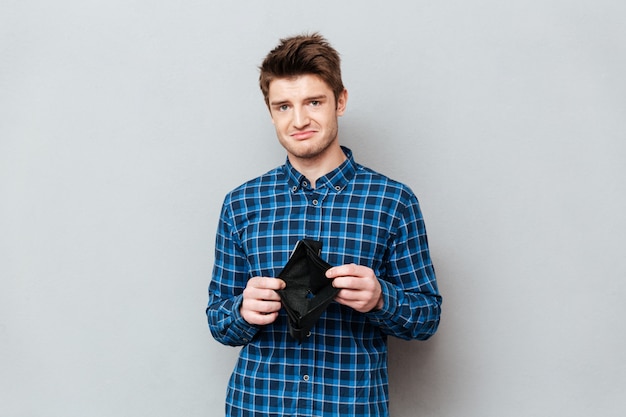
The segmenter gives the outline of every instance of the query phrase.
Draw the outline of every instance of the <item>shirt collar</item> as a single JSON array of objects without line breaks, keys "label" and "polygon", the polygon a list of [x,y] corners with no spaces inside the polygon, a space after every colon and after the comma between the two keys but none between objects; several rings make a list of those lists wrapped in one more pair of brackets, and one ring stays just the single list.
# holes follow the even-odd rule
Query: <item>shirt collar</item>
[{"label": "shirt collar", "polygon": [[[353,157],[352,152],[348,147],[341,147],[346,156],[346,160],[342,164],[332,171],[317,179],[316,184],[317,190],[325,187],[332,191],[339,192],[344,189],[347,185],[354,177],[356,173],[357,165]],[[285,174],[290,188],[294,192],[300,189],[310,189],[310,181],[302,174],[296,170],[287,158],[286,162],[283,168]]]}]

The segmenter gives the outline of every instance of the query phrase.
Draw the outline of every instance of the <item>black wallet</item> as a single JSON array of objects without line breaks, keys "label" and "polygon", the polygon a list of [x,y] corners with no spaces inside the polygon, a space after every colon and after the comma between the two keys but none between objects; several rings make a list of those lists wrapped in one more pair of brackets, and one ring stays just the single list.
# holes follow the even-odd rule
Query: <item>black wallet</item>
[{"label": "black wallet", "polygon": [[288,315],[290,335],[300,342],[308,336],[310,330],[333,299],[339,290],[332,286],[332,280],[326,277],[325,272],[332,267],[319,256],[322,246],[322,242],[308,239],[298,241],[288,261],[278,277],[285,281],[287,287],[277,291],[281,297],[282,303]]}]

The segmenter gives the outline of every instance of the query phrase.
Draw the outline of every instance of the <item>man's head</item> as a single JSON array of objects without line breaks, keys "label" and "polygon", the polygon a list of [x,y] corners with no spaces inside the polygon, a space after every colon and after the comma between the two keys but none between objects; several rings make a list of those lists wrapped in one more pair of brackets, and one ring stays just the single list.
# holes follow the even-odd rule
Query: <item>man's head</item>
[{"label": "man's head", "polygon": [[269,107],[269,100],[268,102],[270,83],[275,79],[296,77],[302,75],[316,75],[330,87],[334,94],[335,101],[337,101],[344,88],[341,77],[340,58],[338,52],[320,35],[316,33],[309,35],[302,35],[281,39],[280,44],[267,55],[260,67],[259,83],[266,103]]}]

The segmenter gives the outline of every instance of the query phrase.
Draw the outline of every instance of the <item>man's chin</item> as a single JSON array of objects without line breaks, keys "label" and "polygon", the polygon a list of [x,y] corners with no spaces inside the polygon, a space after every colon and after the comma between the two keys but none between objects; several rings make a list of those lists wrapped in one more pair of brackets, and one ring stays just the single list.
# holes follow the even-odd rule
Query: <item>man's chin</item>
[{"label": "man's chin", "polygon": [[308,150],[296,149],[298,150],[288,151],[288,153],[292,156],[301,160],[314,160],[319,158],[323,156],[325,149],[306,149]]},{"label": "man's chin", "polygon": [[308,160],[320,158],[333,146],[334,141],[327,143],[321,143],[317,141],[307,140],[308,141],[303,141],[287,143],[282,143],[283,147],[287,150],[288,154],[303,160]]}]

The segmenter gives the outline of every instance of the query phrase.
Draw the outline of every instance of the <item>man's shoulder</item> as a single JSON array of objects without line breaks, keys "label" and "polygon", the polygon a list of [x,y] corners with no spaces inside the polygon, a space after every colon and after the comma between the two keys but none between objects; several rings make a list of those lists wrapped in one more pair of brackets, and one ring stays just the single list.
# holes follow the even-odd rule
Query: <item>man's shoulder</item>
[{"label": "man's shoulder", "polygon": [[357,185],[366,186],[371,190],[375,189],[380,191],[382,193],[389,193],[406,197],[414,196],[412,189],[407,184],[392,178],[373,169],[362,165],[357,165],[357,174],[355,178]]},{"label": "man's shoulder", "polygon": [[274,187],[280,182],[284,181],[284,172],[282,167],[277,167],[268,171],[263,174],[248,180],[233,189],[227,193],[226,198],[228,200],[238,199],[253,194],[257,194],[270,187]]}]

